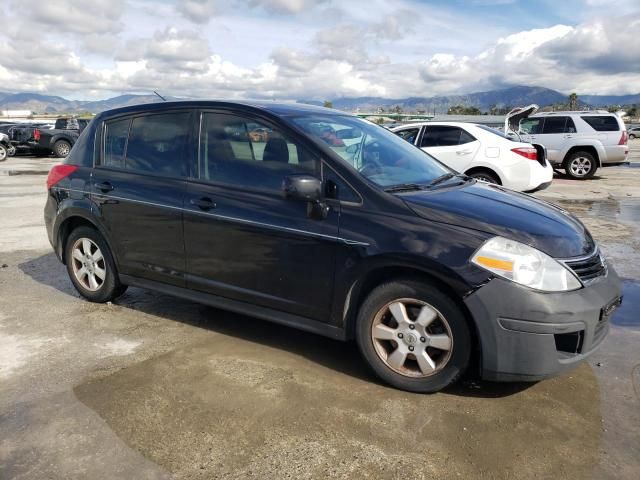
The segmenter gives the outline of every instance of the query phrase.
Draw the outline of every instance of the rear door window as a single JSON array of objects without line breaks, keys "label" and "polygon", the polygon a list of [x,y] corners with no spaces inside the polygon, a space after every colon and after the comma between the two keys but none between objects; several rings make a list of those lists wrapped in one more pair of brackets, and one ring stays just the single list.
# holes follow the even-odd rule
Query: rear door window
[{"label": "rear door window", "polygon": [[565,133],[565,128],[567,121],[567,117],[558,117],[550,116],[545,119],[544,125],[542,130],[542,134],[561,134]]},{"label": "rear door window", "polygon": [[140,171],[151,172],[169,176],[186,176],[186,165],[184,154],[189,135],[191,112],[177,112],[173,113],[148,115],[133,118],[126,153],[125,168]]},{"label": "rear door window", "polygon": [[617,118],[613,116],[606,116],[581,116],[581,118],[595,130],[603,132],[610,131],[619,131],[620,129]]},{"label": "rear door window", "polygon": [[[453,146],[460,144],[462,131],[459,127],[447,126],[439,126],[427,126],[423,135],[421,143],[421,147],[430,147]],[[464,143],[468,143],[466,140]]]}]

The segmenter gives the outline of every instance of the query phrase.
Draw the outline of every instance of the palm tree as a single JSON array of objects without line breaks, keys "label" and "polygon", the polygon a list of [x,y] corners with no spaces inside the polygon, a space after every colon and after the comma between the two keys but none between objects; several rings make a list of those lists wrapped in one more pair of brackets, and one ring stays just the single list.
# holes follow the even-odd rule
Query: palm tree
[{"label": "palm tree", "polygon": [[578,110],[578,97],[576,93],[574,92],[569,95],[569,109],[573,111]]}]

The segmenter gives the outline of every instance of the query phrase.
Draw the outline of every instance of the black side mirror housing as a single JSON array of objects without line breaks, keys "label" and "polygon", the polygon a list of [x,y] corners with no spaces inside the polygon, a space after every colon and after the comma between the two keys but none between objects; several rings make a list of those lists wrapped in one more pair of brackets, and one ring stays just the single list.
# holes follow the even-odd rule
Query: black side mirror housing
[{"label": "black side mirror housing", "polygon": [[310,175],[291,175],[286,177],[283,182],[283,192],[286,198],[290,198],[310,202],[319,202],[322,198],[322,181],[315,177]]}]

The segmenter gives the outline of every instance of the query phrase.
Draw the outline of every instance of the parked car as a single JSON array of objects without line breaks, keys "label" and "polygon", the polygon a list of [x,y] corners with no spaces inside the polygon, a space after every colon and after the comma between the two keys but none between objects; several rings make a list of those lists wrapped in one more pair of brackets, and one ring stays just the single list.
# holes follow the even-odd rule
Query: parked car
[{"label": "parked car", "polygon": [[37,148],[42,151],[52,152],[56,156],[61,158],[66,157],[77,140],[79,135],[89,123],[90,119],[62,118],[56,120],[54,129],[44,130],[39,130],[39,135]]},{"label": "parked car", "polygon": [[[355,339],[365,361],[379,377],[395,387],[418,392],[435,392],[456,381],[468,367],[478,368],[483,378],[495,380],[537,380],[562,371],[589,357],[607,335],[609,318],[621,300],[621,283],[613,267],[607,264],[592,236],[579,220],[545,201],[461,175],[385,129],[339,111],[306,105],[251,102],[183,101],[131,106],[100,113],[88,126],[65,161],[50,170],[44,215],[49,240],[79,293],[89,301],[107,303],[134,285],[344,340]],[[270,130],[269,140],[258,147],[246,136],[237,140],[230,132],[245,129],[252,122]],[[349,146],[334,146],[321,136],[326,124]]]},{"label": "parked car", "polygon": [[18,124],[11,126],[8,130],[8,134],[11,142],[16,151],[24,154],[41,155],[49,155],[53,154],[58,157],[66,157],[77,140],[80,133],[90,121],[86,119],[76,119],[62,118],[55,121],[55,128],[51,128],[46,124]]},{"label": "parked car", "polygon": [[527,107],[511,110],[505,121],[505,129],[513,132],[522,141],[546,147],[548,160],[555,168],[563,169],[569,177],[576,179],[592,178],[599,167],[617,165],[626,162],[628,154],[628,135],[623,122],[619,116],[603,111],[577,111],[537,113],[538,105],[531,105]]},{"label": "parked car", "polygon": [[629,139],[633,140],[634,139],[640,137],[640,127],[629,127],[627,130],[628,135]]},{"label": "parked car", "polygon": [[546,188],[550,185],[553,177],[553,170],[550,164],[546,161],[544,148],[540,147],[538,149],[527,143],[515,142],[497,130],[483,125],[459,122],[423,122],[396,127],[392,131],[409,142],[419,147],[451,168],[480,180],[501,185],[514,190],[529,192]]}]

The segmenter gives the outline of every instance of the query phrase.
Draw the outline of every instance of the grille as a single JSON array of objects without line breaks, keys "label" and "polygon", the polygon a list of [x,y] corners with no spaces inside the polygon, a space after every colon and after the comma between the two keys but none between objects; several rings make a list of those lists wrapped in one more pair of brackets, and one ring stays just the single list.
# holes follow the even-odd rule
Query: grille
[{"label": "grille", "polygon": [[566,261],[565,264],[570,268],[571,268],[581,281],[585,282],[606,274],[605,262],[597,250],[593,255],[587,258],[574,261]]}]

